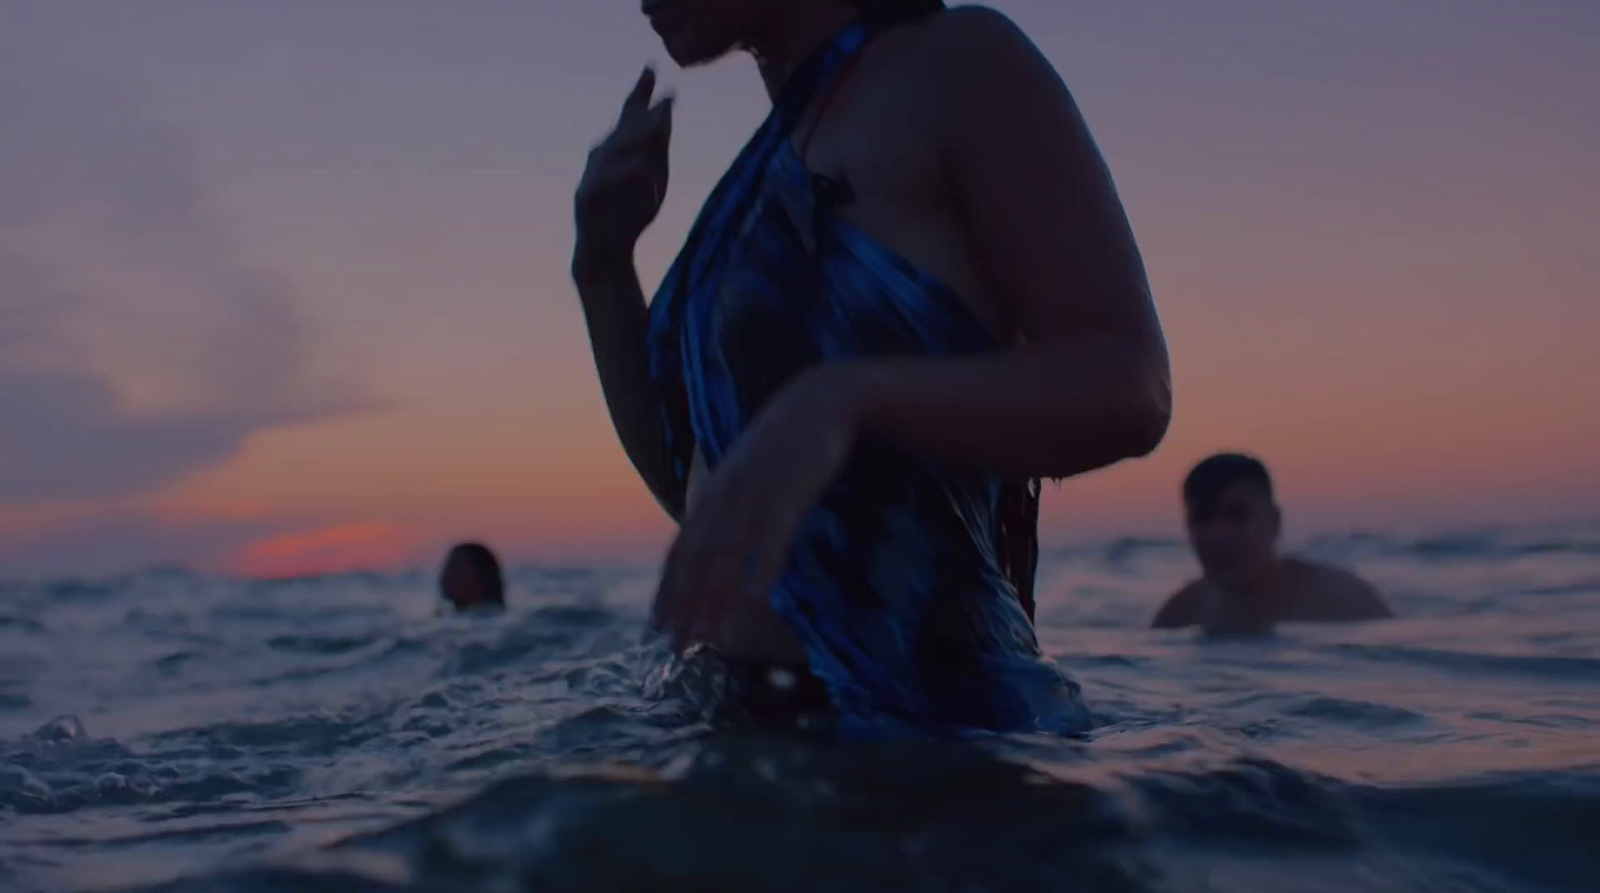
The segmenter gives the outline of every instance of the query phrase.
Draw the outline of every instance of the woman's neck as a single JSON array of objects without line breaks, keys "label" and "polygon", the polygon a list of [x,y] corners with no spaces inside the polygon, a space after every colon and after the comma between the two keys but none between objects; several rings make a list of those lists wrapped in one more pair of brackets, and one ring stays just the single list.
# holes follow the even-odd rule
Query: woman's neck
[{"label": "woman's neck", "polygon": [[769,97],[775,99],[799,66],[829,39],[859,18],[859,10],[852,4],[838,0],[816,0],[816,2],[779,5],[781,12],[775,11],[760,33],[748,40],[744,47],[756,60]]}]

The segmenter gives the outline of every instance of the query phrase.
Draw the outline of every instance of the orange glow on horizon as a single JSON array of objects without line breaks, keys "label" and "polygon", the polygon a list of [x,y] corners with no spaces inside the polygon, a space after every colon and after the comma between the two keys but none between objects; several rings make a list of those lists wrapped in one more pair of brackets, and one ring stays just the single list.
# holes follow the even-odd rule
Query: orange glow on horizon
[{"label": "orange glow on horizon", "polygon": [[[300,39],[294,16],[243,3],[196,23],[207,39],[178,42],[162,21],[103,3],[89,18],[120,34],[111,57],[85,42],[79,17],[39,3],[37,53],[15,95],[26,111],[59,74],[130,80],[151,108],[36,102],[67,129],[42,133],[14,181],[28,188],[14,249],[75,299],[54,301],[21,304],[23,366],[106,384],[127,406],[79,406],[29,384],[24,393],[61,425],[0,417],[0,516],[0,575],[174,562],[259,576],[436,564],[451,541],[480,540],[512,562],[659,555],[673,530],[623,453],[609,419],[570,273],[572,191],[589,147],[609,127],[632,74],[616,60],[660,53],[656,37],[604,4],[577,4],[553,20],[533,4],[505,4],[469,18],[438,11],[362,32],[366,55],[353,62],[346,41]],[[1600,422],[1591,384],[1600,377],[1599,173],[1589,84],[1594,55],[1576,36],[1600,19],[1585,3],[1549,16],[1505,17],[1487,7],[1436,21],[1376,2],[1351,19],[1304,3],[1275,16],[1162,15],[1112,4],[1089,16],[1045,0],[1004,0],[1078,94],[1137,234],[1172,355],[1177,417],[1154,455],[1045,487],[1041,535],[1055,541],[1182,533],[1178,486],[1192,464],[1218,449],[1256,453],[1272,468],[1294,536],[1358,527],[1415,529],[1595,518],[1600,509]],[[724,64],[683,76],[669,195],[638,249],[640,283],[652,293],[714,185],[770,104],[747,67]],[[148,182],[191,167],[203,234],[177,241],[101,225],[101,204],[146,195]],[[179,241],[266,274],[283,299],[226,307],[189,286]],[[82,132],[108,112],[140,120],[148,110],[185,153],[117,151],[76,173]],[[209,77],[218,50],[283,62],[282,77]],[[484,42],[519,33],[542,35],[540,52],[481,53]],[[434,20],[461,31],[418,55],[411,30]],[[34,468],[59,456],[67,472],[41,497]],[[12,428],[42,434],[35,454],[8,449]],[[1200,26],[1214,50],[1190,52]],[[418,86],[395,103],[391,83]]]},{"label": "orange glow on horizon", "polygon": [[416,533],[388,523],[375,521],[343,524],[265,537],[243,546],[224,562],[224,567],[230,573],[247,578],[271,579],[365,570],[389,569],[407,562],[416,550],[419,538]]}]

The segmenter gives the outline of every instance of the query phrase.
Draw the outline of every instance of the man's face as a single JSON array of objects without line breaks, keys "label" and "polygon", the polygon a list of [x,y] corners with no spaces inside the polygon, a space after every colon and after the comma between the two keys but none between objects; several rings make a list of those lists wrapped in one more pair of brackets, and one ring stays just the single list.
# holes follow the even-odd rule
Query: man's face
[{"label": "man's face", "polygon": [[752,31],[764,8],[780,0],[642,0],[642,9],[674,62],[685,67],[711,62],[735,50]]},{"label": "man's face", "polygon": [[1270,566],[1275,558],[1280,525],[1279,510],[1261,485],[1248,481],[1239,481],[1225,487],[1212,505],[1187,505],[1187,525],[1191,544],[1207,577],[1229,581],[1247,578]]}]

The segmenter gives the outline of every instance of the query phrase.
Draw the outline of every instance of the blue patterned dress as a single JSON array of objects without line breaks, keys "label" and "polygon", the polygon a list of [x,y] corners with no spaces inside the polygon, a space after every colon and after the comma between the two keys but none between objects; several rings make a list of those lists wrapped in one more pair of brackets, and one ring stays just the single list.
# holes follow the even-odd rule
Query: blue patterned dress
[{"label": "blue patterned dress", "polygon": [[[862,442],[805,522],[789,562],[769,598],[804,643],[811,671],[825,684],[844,730],[991,731],[1076,731],[1087,723],[1077,686],[1041,656],[1031,621],[1038,483],[937,464],[872,442]],[[680,487],[686,483],[696,447],[713,471],[756,411],[798,371],[842,357],[975,354],[1000,348],[973,310],[947,288],[832,212],[850,197],[847,187],[808,170],[791,142],[797,121],[870,37],[873,29],[857,24],[838,35],[795,72],[766,120],[713,191],[650,307],[650,369],[661,393],[668,446]]]}]

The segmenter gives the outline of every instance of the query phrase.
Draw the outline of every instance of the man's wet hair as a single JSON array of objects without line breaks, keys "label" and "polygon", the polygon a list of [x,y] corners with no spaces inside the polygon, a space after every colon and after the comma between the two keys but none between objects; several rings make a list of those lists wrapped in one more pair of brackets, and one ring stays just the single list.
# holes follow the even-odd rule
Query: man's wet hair
[{"label": "man's wet hair", "polygon": [[1209,510],[1216,506],[1224,490],[1235,483],[1248,482],[1260,487],[1269,500],[1273,498],[1273,484],[1266,466],[1256,457],[1235,453],[1222,453],[1207,458],[1196,465],[1187,476],[1183,485],[1183,495],[1186,505],[1196,509]]},{"label": "man's wet hair", "polygon": [[500,563],[492,551],[485,545],[475,542],[465,542],[452,547],[446,559],[446,563],[459,559],[465,561],[477,571],[488,590],[487,595],[490,601],[495,604],[504,604],[504,582]]}]

